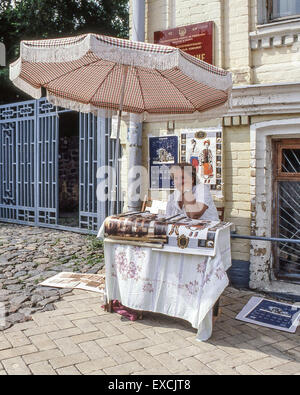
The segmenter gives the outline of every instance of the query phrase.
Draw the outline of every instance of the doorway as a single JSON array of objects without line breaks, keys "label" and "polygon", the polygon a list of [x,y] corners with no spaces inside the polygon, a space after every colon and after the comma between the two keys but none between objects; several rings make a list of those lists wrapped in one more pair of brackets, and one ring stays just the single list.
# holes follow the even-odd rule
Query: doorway
[{"label": "doorway", "polygon": [[59,203],[58,224],[63,226],[74,227],[79,227],[79,112],[71,112],[59,113],[59,147],[58,151],[59,195]]}]

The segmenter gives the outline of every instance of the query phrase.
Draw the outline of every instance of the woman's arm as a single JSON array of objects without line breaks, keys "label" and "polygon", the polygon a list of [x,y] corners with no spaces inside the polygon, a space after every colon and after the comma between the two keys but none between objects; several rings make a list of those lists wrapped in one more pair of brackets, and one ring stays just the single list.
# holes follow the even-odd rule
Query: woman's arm
[{"label": "woman's arm", "polygon": [[195,197],[192,191],[187,191],[183,193],[183,200],[186,213],[189,218],[194,219],[200,219],[201,217],[207,209],[208,207],[207,205],[201,202],[197,202]]},{"label": "woman's arm", "polygon": [[167,204],[166,209],[165,215],[167,216],[171,216],[176,214],[176,209],[174,201],[174,193],[176,192],[173,192],[169,197]]}]

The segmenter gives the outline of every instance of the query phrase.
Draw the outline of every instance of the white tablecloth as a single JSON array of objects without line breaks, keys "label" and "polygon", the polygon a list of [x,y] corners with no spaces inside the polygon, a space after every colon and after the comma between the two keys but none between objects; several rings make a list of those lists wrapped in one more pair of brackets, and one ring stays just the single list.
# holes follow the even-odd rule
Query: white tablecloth
[{"label": "white tablecloth", "polygon": [[212,333],[212,308],[228,284],[227,270],[231,265],[230,234],[230,227],[220,233],[218,240],[217,252],[214,257],[165,252],[153,250],[149,247],[134,246],[108,242],[104,242],[104,248],[106,275],[106,295],[108,301],[118,299],[123,305],[133,309],[146,311],[157,312],[189,321],[193,327],[197,329],[197,340],[208,340]]}]

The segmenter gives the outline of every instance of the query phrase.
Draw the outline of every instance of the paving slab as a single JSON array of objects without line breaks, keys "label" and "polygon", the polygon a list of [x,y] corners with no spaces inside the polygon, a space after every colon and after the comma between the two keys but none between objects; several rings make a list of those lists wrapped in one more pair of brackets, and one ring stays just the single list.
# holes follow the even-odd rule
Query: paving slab
[{"label": "paving slab", "polygon": [[159,314],[145,312],[142,320],[130,321],[115,313],[111,314],[103,310],[103,297],[97,293],[80,290],[57,289],[39,286],[39,280],[62,270],[88,272],[97,268],[103,272],[103,254],[98,262],[94,257],[97,251],[102,252],[101,247],[86,235],[72,234],[72,246],[70,242],[70,233],[56,230],[30,228],[25,226],[0,223],[0,237],[3,243],[0,247],[0,274],[6,279],[0,288],[0,302],[4,303],[9,312],[9,323],[0,333],[0,375],[112,375],[244,375],[300,375],[300,328],[293,334],[236,320],[236,316],[253,295],[267,297],[261,293],[228,287],[220,298],[221,314],[214,326],[212,337],[206,342],[196,341],[196,331],[188,322]]},{"label": "paving slab", "polygon": [[[222,313],[215,325],[212,337],[206,342],[196,341],[196,330],[192,328],[188,322],[159,314],[145,312],[143,320],[129,321],[117,314],[106,312],[100,307],[99,314],[89,308],[95,299],[95,295],[89,291],[74,290],[56,303],[55,310],[36,313],[32,315],[33,320],[25,323],[19,323],[1,332],[0,375],[42,375],[157,375],[164,374],[171,375],[279,375],[283,374],[300,375],[300,328],[293,334],[261,327],[234,319],[241,306],[258,293],[241,291],[229,286],[220,299]],[[80,307],[76,313],[66,310],[66,303],[81,301]],[[98,299],[99,306],[102,301]]]}]

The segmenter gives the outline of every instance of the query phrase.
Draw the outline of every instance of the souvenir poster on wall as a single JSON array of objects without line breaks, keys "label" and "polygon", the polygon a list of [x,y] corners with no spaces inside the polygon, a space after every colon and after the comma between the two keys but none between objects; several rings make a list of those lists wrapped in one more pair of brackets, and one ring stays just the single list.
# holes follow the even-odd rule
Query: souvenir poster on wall
[{"label": "souvenir poster on wall", "polygon": [[170,136],[158,137],[149,137],[149,169],[150,185],[150,189],[174,189],[174,184],[170,177],[170,167],[178,162],[178,156],[179,150],[178,146],[179,142],[178,136]]},{"label": "souvenir poster on wall", "polygon": [[197,170],[198,181],[202,182],[209,185],[212,192],[220,196],[222,195],[222,128],[206,128],[204,129],[186,129],[181,131],[181,140],[180,144],[181,148],[181,162],[187,162],[192,164]]}]

